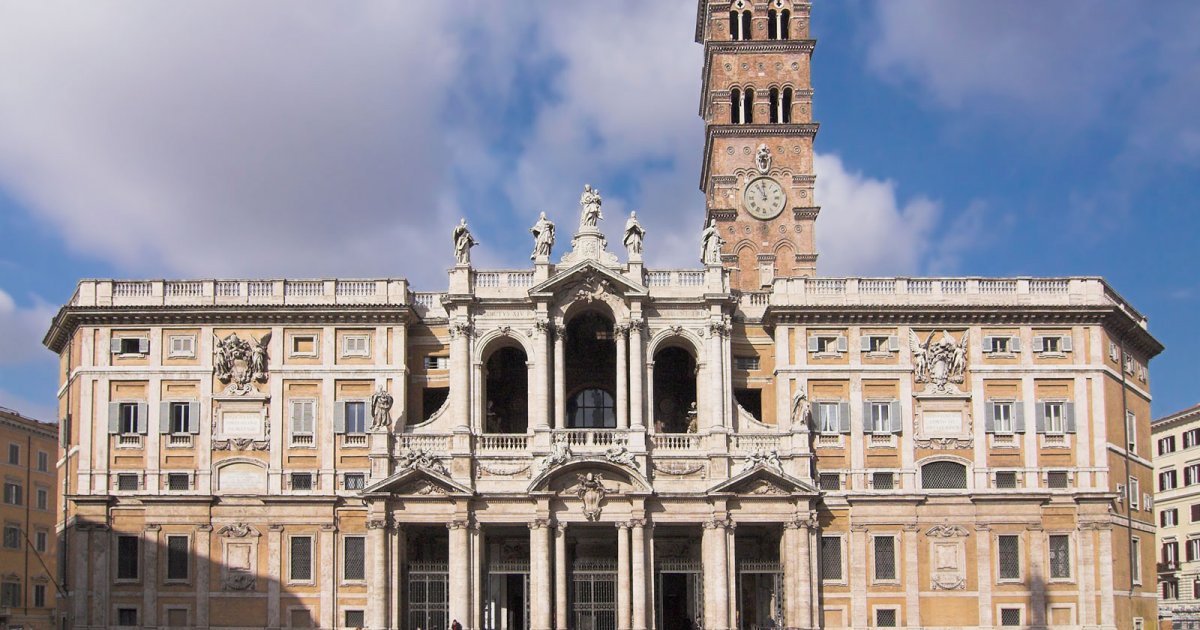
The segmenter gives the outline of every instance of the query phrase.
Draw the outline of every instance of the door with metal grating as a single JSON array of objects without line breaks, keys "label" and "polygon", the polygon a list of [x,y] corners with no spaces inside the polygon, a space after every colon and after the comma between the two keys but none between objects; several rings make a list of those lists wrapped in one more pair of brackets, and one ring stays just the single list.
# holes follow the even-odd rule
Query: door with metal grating
[{"label": "door with metal grating", "polygon": [[449,626],[448,614],[448,567],[446,562],[418,562],[409,564],[406,579],[406,608],[408,620],[407,630],[447,630]]},{"label": "door with metal grating", "polygon": [[774,630],[784,626],[784,575],[779,563],[774,561],[743,561],[738,564],[738,621],[740,630]]},{"label": "door with metal grating", "polygon": [[616,564],[613,559],[577,559],[573,564],[571,584],[571,609],[574,622],[573,630],[616,630]]},{"label": "door with metal grating", "polygon": [[655,578],[655,603],[656,627],[660,630],[692,630],[705,626],[703,615],[704,601],[702,571],[702,562],[690,560],[663,560],[659,562]]},{"label": "door with metal grating", "polygon": [[530,569],[528,561],[489,562],[483,614],[484,630],[529,630],[530,622],[529,573]]}]

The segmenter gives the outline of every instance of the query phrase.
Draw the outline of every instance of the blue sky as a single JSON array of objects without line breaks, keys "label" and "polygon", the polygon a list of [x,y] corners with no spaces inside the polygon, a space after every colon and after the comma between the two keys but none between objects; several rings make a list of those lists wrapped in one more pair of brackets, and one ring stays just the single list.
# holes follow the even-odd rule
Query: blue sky
[{"label": "blue sky", "polygon": [[[481,241],[475,262],[491,266],[524,266],[531,243],[527,231],[540,210],[569,226],[584,182],[604,191],[608,230],[633,208],[646,226],[649,265],[694,266],[703,200],[696,187],[704,135],[697,111],[702,47],[693,42],[693,1],[479,2],[461,3],[43,3],[0,3],[0,328],[0,405],[52,418],[56,362],[39,344],[50,317],[82,277],[404,276],[422,290],[441,289],[451,259],[449,228],[466,215]],[[813,12],[815,113],[822,126],[817,140],[820,270],[822,274],[1101,275],[1151,319],[1151,330],[1168,348],[1151,366],[1156,416],[1199,402],[1193,356],[1200,352],[1197,198],[1200,194],[1200,37],[1200,4],[1190,2],[914,0],[903,2],[817,2]]]}]

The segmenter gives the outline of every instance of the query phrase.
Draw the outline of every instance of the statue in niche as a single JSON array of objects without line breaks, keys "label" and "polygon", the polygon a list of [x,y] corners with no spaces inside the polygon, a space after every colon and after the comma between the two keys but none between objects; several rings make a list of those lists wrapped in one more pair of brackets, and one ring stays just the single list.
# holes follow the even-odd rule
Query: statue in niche
[{"label": "statue in niche", "polygon": [[636,217],[636,211],[632,211],[625,225],[624,244],[630,257],[636,255],[640,256],[643,252],[643,240],[646,232]]},{"label": "statue in niche", "polygon": [[591,184],[586,184],[580,200],[581,212],[580,227],[596,227],[599,220],[603,218],[601,211],[602,200],[599,189],[592,189]]},{"label": "statue in niche", "polygon": [[583,504],[583,511],[587,520],[595,522],[600,519],[600,504],[607,492],[602,483],[602,476],[597,473],[589,472],[585,474],[578,474],[577,478],[579,483],[576,492]]},{"label": "statue in niche", "polygon": [[549,257],[555,240],[555,227],[554,223],[546,218],[545,212],[541,212],[539,217],[535,224],[530,230],[534,237],[534,249],[531,255],[531,260],[544,259]]},{"label": "statue in niche", "polygon": [[801,427],[806,431],[810,429],[811,415],[811,405],[804,387],[799,387],[792,400],[791,417],[791,422],[793,427]]},{"label": "statue in niche", "polygon": [[372,418],[371,430],[385,430],[389,427],[391,422],[390,411],[394,403],[394,398],[385,388],[381,387],[371,396],[370,403]]},{"label": "statue in niche", "polygon": [[701,237],[702,243],[702,249],[701,262],[706,265],[717,265],[721,264],[720,249],[725,242],[721,237],[714,217],[709,223],[702,233]]},{"label": "statue in niche", "polygon": [[934,341],[935,332],[931,332],[922,344],[916,332],[910,330],[910,349],[912,353],[916,383],[930,383],[934,391],[947,392],[950,388],[949,383],[963,383],[967,361],[966,354],[969,332],[965,332],[957,343],[947,331],[943,331],[940,340]]},{"label": "statue in niche", "polygon": [[263,337],[252,342],[240,338],[235,332],[224,339],[216,338],[214,353],[214,372],[219,381],[227,384],[226,394],[247,394],[254,390],[252,382],[265,382],[269,374],[269,359],[267,349],[272,335],[268,332]]},{"label": "statue in niche", "polygon": [[765,143],[759,145],[755,158],[756,166],[761,175],[765,175],[769,172],[772,160],[772,156],[769,148]]},{"label": "statue in niche", "polygon": [[693,400],[687,413],[687,421],[686,432],[693,434],[698,433],[698,417],[697,404]]},{"label": "statue in niche", "polygon": [[457,265],[470,265],[470,252],[471,248],[478,244],[469,230],[464,217],[455,227],[452,233],[454,245],[454,249]]}]

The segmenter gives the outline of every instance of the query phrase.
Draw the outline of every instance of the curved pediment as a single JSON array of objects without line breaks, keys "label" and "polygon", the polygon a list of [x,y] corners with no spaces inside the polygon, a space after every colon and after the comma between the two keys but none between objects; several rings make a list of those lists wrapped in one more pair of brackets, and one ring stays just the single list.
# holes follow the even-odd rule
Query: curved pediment
[{"label": "curved pediment", "polygon": [[551,492],[556,494],[573,493],[578,485],[590,474],[596,477],[604,484],[606,491],[612,494],[642,494],[651,492],[651,485],[638,471],[599,457],[580,457],[540,473],[533,479],[528,488],[528,492]]},{"label": "curved pediment", "polygon": [[732,494],[744,496],[816,495],[817,491],[813,486],[797,478],[765,465],[758,465],[716,485],[707,491],[711,494]]},{"label": "curved pediment", "polygon": [[400,471],[364,489],[363,495],[387,495],[413,497],[469,496],[473,494],[472,489],[437,472],[417,467],[412,467]]}]

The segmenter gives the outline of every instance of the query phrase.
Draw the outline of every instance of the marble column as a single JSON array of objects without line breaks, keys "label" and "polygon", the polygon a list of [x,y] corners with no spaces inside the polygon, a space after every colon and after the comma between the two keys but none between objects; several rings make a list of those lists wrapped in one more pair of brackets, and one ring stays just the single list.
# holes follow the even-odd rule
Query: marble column
[{"label": "marble column", "polygon": [[806,569],[799,564],[798,555],[800,546],[799,539],[803,533],[802,524],[797,521],[784,522],[780,544],[779,555],[781,559],[784,576],[784,602],[785,606],[783,624],[789,628],[797,628],[802,626],[801,611],[806,604],[800,589]]},{"label": "marble column", "polygon": [[566,327],[558,324],[554,329],[554,360],[553,364],[554,378],[554,423],[553,428],[558,429],[566,428],[566,424],[565,347]]},{"label": "marble column", "polygon": [[451,405],[451,409],[456,430],[469,431],[470,417],[470,375],[472,368],[470,358],[470,340],[473,329],[469,321],[458,321],[450,324],[450,368],[449,372]]},{"label": "marble column", "polygon": [[209,627],[209,618],[210,576],[212,568],[212,552],[210,539],[213,527],[208,524],[197,526],[195,537],[195,547],[198,552],[195,585],[197,595],[195,621],[197,627],[204,628]]},{"label": "marble column", "polygon": [[472,582],[471,617],[470,627],[476,629],[482,628],[482,618],[484,590],[483,580],[485,579],[484,568],[486,564],[486,539],[482,525],[476,523],[475,527],[471,528],[472,562],[471,578]]},{"label": "marble column", "polygon": [[724,427],[728,425],[729,419],[725,409],[725,371],[723,358],[724,348],[723,338],[726,328],[722,322],[712,322],[709,326],[708,344],[706,361],[708,370],[709,382],[709,410],[708,427]]},{"label": "marble column", "polygon": [[643,320],[638,319],[631,322],[628,333],[629,355],[630,422],[633,429],[638,430],[644,429],[645,425],[644,415],[645,401],[643,394],[643,383],[645,367],[643,357],[643,336],[642,331],[644,324]]},{"label": "marble column", "polygon": [[329,524],[322,526],[318,536],[318,543],[319,563],[317,567],[317,572],[320,588],[320,602],[319,621],[320,627],[331,628],[335,626],[337,593],[334,575],[337,569],[335,562],[335,550],[334,546],[336,526]]},{"label": "marble column", "polygon": [[367,521],[368,534],[367,539],[367,555],[371,563],[367,597],[367,625],[373,630],[379,630],[388,628],[388,615],[387,560],[389,555],[387,549],[387,524],[385,519],[372,519]]},{"label": "marble column", "polygon": [[728,576],[726,538],[726,521],[719,519],[715,519],[703,523],[702,545],[704,586],[704,629],[709,630],[725,630],[728,626]]},{"label": "marble column", "polygon": [[617,591],[616,595],[617,615],[617,630],[629,630],[631,621],[630,600],[630,545],[629,534],[630,524],[626,522],[616,522],[617,532]]},{"label": "marble column", "polygon": [[554,530],[555,543],[554,558],[554,571],[555,577],[554,592],[555,626],[556,630],[568,630],[569,619],[568,600],[568,582],[566,544],[567,523],[558,523]]},{"label": "marble column", "polygon": [[548,346],[551,335],[551,328],[548,322],[540,321],[536,324],[533,342],[534,348],[534,368],[532,378],[529,411],[530,424],[535,430],[548,428],[550,416],[549,405],[549,381],[550,375]]},{"label": "marble column", "polygon": [[632,611],[631,620],[633,630],[647,630],[647,589],[645,521],[641,519],[635,519],[630,522],[632,539],[631,577],[632,585]]},{"label": "marble column", "polygon": [[628,333],[628,326],[619,324],[614,326],[613,335],[616,346],[616,429],[627,429],[629,425],[628,406],[629,402],[627,381],[628,369],[628,360],[626,344]]},{"label": "marble column", "polygon": [[447,525],[449,529],[449,616],[451,622],[456,620],[467,629],[470,623],[471,591],[470,546],[469,525],[466,518],[451,520]]},{"label": "marble column", "polygon": [[548,520],[539,518],[529,523],[531,539],[530,578],[530,596],[531,630],[552,630],[551,602],[549,594],[552,592],[551,567],[550,530]]}]

